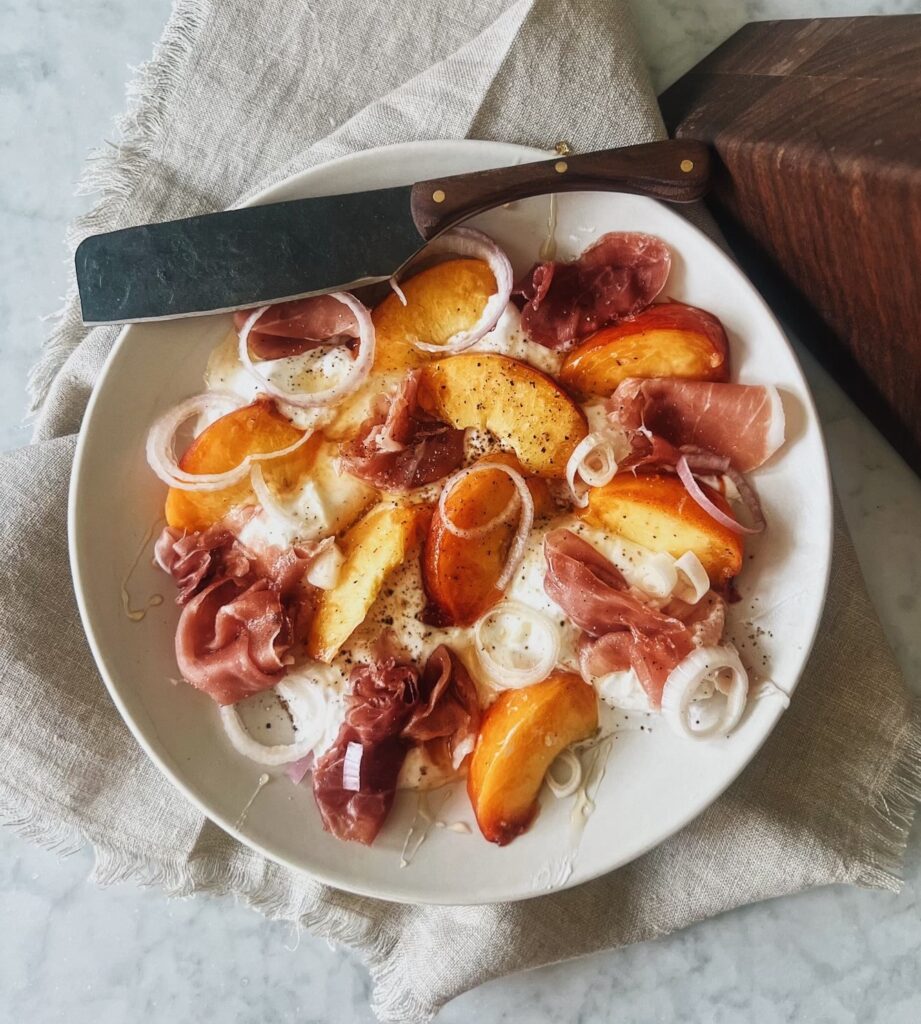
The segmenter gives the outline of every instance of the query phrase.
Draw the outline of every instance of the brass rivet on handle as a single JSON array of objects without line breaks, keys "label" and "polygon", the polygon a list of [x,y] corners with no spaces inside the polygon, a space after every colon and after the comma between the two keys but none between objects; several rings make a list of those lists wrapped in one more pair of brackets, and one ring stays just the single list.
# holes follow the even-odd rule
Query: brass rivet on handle
[{"label": "brass rivet on handle", "polygon": [[692,171],[694,167],[694,162],[688,159],[683,159],[680,164],[680,170],[685,173],[688,173]]},{"label": "brass rivet on handle", "polygon": [[433,192],[432,197],[433,201],[437,203],[441,203],[445,201],[446,195],[444,191],[440,189],[438,189]]},{"label": "brass rivet on handle", "polygon": [[568,170],[568,166],[567,161],[561,160],[556,162],[554,166],[555,170],[560,174],[564,173]]}]

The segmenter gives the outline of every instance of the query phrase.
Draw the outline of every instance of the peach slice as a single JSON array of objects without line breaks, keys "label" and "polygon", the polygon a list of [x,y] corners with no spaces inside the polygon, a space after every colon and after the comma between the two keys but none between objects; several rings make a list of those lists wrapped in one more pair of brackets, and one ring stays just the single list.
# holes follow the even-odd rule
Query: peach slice
[{"label": "peach slice", "polygon": [[428,363],[422,369],[420,403],[433,415],[455,427],[489,430],[503,445],[513,449],[525,470],[534,475],[553,478],[563,478],[569,456],[588,431],[586,418],[581,409],[553,379],[522,361],[497,354],[469,352]]},{"label": "peach slice", "polygon": [[[180,468],[190,473],[222,473],[239,465],[247,456],[280,450],[296,442],[304,434],[282,415],[270,399],[260,399],[250,405],[234,410],[211,423],[192,443],[179,461]],[[189,491],[171,488],[166,498],[165,517],[169,526],[190,531],[203,530],[220,520],[234,507],[255,503],[256,499],[249,480],[245,479],[225,489],[209,492]],[[264,460],[261,465],[268,486],[281,496],[288,495],[313,467],[322,438],[316,435],[296,450],[276,460]]]},{"label": "peach slice", "polygon": [[376,506],[348,531],[340,543],[345,558],[335,587],[322,592],[316,605],[307,640],[307,654],[317,660],[329,663],[351,634],[363,621],[378,595],[388,575],[407,558],[418,545],[430,514],[430,507],[421,505],[411,506],[382,503]]},{"label": "peach slice", "polygon": [[416,274],[400,284],[407,301],[405,307],[395,293],[389,295],[374,308],[372,316],[376,334],[375,358],[369,380],[342,408],[328,431],[330,437],[343,438],[349,436],[369,414],[375,396],[385,391],[408,371],[422,365],[434,357],[416,348],[416,340],[441,345],[456,333],[473,325],[496,287],[492,272],[484,261],[470,259],[453,259],[433,266]]},{"label": "peach slice", "polygon": [[[694,501],[676,476],[661,474],[636,475],[625,473],[616,475],[607,485],[589,491],[589,505],[580,513],[587,522],[655,551],[663,551],[677,557],[689,550],[697,555],[714,585],[723,585],[740,572],[744,551],[742,538],[715,520]],[[734,514],[722,495],[702,484],[703,489],[709,499],[728,515]]]},{"label": "peach slice", "polygon": [[589,738],[598,728],[597,698],[594,689],[573,673],[556,672],[542,682],[523,688],[503,691],[485,713],[468,772],[468,792],[481,832],[487,840],[504,846],[528,828],[538,810],[537,797],[547,769],[565,746]]},{"label": "peach slice", "polygon": [[[436,509],[425,543],[422,570],[431,619],[441,625],[470,626],[501,598],[502,592],[496,588],[515,532],[516,524],[513,518],[472,539],[461,538],[448,530],[440,511]],[[488,470],[465,477],[452,491],[446,502],[446,510],[452,522],[462,529],[476,528],[502,512],[515,493],[514,484],[506,474],[498,470]],[[527,483],[535,503],[535,516],[550,515],[555,510],[547,483],[539,478],[530,478]],[[505,463],[521,471],[519,462],[512,454],[498,453],[479,460]]]},{"label": "peach slice", "polygon": [[581,397],[610,395],[624,378],[677,377],[711,381],[727,381],[729,374],[728,347],[727,337],[720,321],[709,312],[678,302],[652,305],[633,318],[602,330],[587,339],[567,356],[560,373],[560,381]]}]

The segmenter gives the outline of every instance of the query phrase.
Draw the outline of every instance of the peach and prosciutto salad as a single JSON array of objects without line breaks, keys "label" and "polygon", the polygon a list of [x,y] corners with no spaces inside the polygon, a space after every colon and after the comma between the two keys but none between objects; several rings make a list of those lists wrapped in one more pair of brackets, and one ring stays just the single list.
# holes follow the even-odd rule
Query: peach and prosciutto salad
[{"label": "peach and prosciutto salad", "polygon": [[[529,827],[551,764],[561,756],[579,773],[572,749],[600,735],[609,708],[659,715],[686,740],[725,736],[739,723],[748,699],[748,673],[723,630],[749,536],[766,526],[748,477],[784,443],[783,411],[776,388],[732,382],[726,331],[712,313],[664,297],[672,256],[663,241],[650,235],[612,231],[571,261],[538,261],[517,283],[502,249],[478,231],[460,227],[430,246],[424,269],[412,272],[371,309],[352,294],[333,293],[236,313],[233,333],[211,354],[203,392],[164,414],[150,429],[146,456],[169,490],[155,560],[177,585],[176,659],[183,679],[216,700],[227,736],[240,753],[313,789],[324,827],[340,839],[373,843],[400,788],[430,789],[463,779],[483,837],[505,845]],[[272,705],[285,722],[270,738],[253,728],[254,712]]]}]

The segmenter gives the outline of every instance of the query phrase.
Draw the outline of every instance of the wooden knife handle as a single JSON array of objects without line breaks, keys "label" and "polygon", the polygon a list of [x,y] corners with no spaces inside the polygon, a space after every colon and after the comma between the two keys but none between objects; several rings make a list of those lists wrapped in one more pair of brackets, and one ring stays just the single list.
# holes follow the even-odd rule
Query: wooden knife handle
[{"label": "wooden knife handle", "polygon": [[424,238],[431,239],[442,231],[477,213],[516,200],[538,195],[570,191],[613,191],[637,194],[669,202],[686,203],[701,198],[707,188],[710,166],[709,150],[705,143],[687,139],[675,139],[577,155],[558,156],[553,159],[418,182],[413,186],[411,200],[413,221]]}]

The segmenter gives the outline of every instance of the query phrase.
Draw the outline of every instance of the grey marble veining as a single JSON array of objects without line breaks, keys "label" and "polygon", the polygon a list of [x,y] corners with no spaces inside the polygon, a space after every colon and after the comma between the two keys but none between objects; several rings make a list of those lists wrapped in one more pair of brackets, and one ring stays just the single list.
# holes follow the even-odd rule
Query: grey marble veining
[{"label": "grey marble veining", "polygon": [[[162,1024],[210,1018],[224,1022],[370,1022],[368,977],[352,956],[225,900],[172,901],[129,885],[100,890],[85,884],[91,861],[87,851],[62,860],[2,831],[0,849],[0,1024],[123,1024],[130,1020]],[[660,1022],[718,1024],[801,1022],[917,1024],[921,1016],[921,826],[909,842],[904,891],[897,895],[834,887],[744,908],[658,941],[490,983],[450,1004],[440,1019],[447,1024],[466,1022]],[[0,316],[5,328],[0,345],[0,449],[24,443],[24,379],[45,330],[38,317],[56,309],[65,286],[63,236],[66,224],[82,206],[71,194],[87,150],[111,133],[111,116],[122,108],[128,66],[146,58],[168,12],[168,0],[134,3],[129,0],[8,0],[0,8]],[[825,373],[804,353],[804,364],[819,405],[838,488],[874,601],[906,675],[921,692],[921,530],[921,481],[914,477]],[[873,4],[852,0],[632,0],[644,46],[659,88],[666,86],[745,21],[755,18],[920,11],[917,1],[893,0]]]}]

